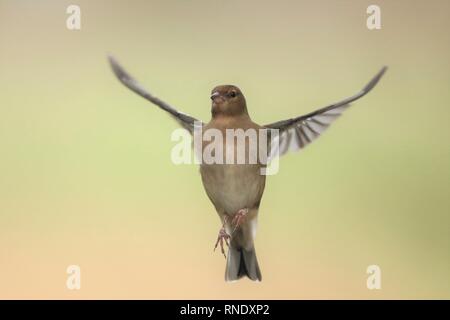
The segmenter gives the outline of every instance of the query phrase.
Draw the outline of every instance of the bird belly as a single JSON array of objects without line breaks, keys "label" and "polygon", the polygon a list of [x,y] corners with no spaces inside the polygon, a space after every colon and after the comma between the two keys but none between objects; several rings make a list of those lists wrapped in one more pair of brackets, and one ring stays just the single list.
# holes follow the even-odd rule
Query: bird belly
[{"label": "bird belly", "polygon": [[244,164],[245,165],[231,164],[214,164],[210,165],[202,165],[200,170],[204,187],[206,192],[218,211],[229,214],[235,214],[239,209],[246,208],[253,208],[258,206],[264,190],[265,182],[265,176],[260,174],[260,166]]}]

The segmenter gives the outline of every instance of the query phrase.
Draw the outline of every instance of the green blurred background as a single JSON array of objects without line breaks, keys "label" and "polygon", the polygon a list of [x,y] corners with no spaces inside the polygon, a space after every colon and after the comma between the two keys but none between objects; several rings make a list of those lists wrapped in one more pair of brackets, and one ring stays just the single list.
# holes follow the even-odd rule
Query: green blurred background
[{"label": "green blurred background", "polygon": [[[216,1],[0,1],[0,298],[186,298],[221,299],[260,298],[274,299],[325,298],[450,298],[450,158],[449,139],[450,93],[449,1]],[[261,208],[256,246],[263,275],[262,284],[244,280],[231,284],[223,282],[225,259],[212,249],[221,223],[204,192],[196,165],[174,165],[170,160],[170,134],[177,126],[166,114],[120,85],[110,70],[105,56],[110,52],[150,90],[187,113],[208,121],[210,109],[209,92],[216,84],[235,83],[244,91],[254,122],[267,123],[305,113],[355,93],[385,64],[391,68],[374,91],[355,104],[316,142],[302,152],[283,157],[278,175],[269,177]],[[74,32],[66,29],[66,7],[73,2],[81,7],[82,29]],[[66,268],[73,263],[82,267],[81,290],[72,292],[66,288]],[[374,263],[382,267],[382,290],[366,289],[366,267]],[[366,28],[366,8],[374,2],[381,7],[382,29],[371,31]]]}]

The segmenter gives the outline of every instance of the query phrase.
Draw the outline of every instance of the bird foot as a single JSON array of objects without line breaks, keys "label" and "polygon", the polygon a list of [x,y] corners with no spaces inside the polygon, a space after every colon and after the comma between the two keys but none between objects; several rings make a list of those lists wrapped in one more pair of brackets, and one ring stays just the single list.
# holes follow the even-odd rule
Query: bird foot
[{"label": "bird foot", "polygon": [[218,237],[214,248],[214,252],[219,244],[220,244],[221,253],[223,254],[226,259],[226,256],[224,248],[224,242],[229,248],[229,239],[231,239],[231,236],[228,234],[227,233],[224,226],[219,230],[219,232]]},{"label": "bird foot", "polygon": [[234,225],[234,228],[232,233],[234,233],[239,226],[241,225],[249,210],[247,209],[249,208],[245,208],[238,210],[238,211],[234,216],[232,221],[232,225]]}]

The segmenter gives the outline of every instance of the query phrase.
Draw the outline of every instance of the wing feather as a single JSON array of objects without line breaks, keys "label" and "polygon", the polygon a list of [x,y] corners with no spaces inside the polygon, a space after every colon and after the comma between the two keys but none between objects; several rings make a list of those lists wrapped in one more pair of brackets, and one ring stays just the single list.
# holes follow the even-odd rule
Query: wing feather
[{"label": "wing feather", "polygon": [[145,89],[142,85],[131,76],[125,70],[117,61],[114,57],[108,56],[109,61],[112,69],[119,81],[131,90],[159,107],[170,114],[182,127],[186,129],[192,134],[194,130],[194,124],[199,122],[202,126],[204,124],[195,118],[181,112],[167,103],[158,98]]},{"label": "wing feather", "polygon": [[[295,151],[305,147],[316,139],[350,106],[350,103],[362,97],[372,90],[386,71],[388,67],[383,67],[361,91],[350,97],[307,114],[294,118],[280,121],[263,126],[270,129],[275,129],[279,130],[279,144],[280,142],[279,154],[282,155],[290,151]],[[269,143],[273,141],[272,139]]]}]

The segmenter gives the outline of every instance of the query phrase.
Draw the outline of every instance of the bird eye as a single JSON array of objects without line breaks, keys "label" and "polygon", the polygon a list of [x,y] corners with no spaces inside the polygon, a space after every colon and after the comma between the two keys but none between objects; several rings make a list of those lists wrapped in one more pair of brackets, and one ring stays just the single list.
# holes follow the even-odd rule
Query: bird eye
[{"label": "bird eye", "polygon": [[235,91],[231,91],[229,95],[231,95],[229,96],[233,98],[236,97],[236,95],[237,95]]}]

